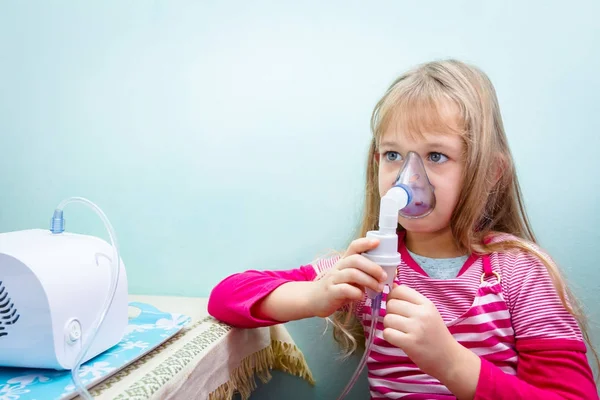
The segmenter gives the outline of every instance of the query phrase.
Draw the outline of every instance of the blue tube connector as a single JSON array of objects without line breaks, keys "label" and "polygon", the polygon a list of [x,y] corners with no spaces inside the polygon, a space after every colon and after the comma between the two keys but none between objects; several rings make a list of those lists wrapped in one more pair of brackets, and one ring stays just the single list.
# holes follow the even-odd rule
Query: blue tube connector
[{"label": "blue tube connector", "polygon": [[50,231],[54,234],[56,234],[63,233],[65,229],[65,221],[63,215],[63,211],[60,209],[56,209],[51,220]]}]

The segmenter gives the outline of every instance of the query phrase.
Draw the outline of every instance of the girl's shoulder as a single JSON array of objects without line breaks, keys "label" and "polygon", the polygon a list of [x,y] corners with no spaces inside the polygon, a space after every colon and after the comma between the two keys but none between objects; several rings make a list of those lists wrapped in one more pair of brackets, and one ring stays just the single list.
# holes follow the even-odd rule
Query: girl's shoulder
[{"label": "girl's shoulder", "polygon": [[545,263],[554,264],[549,254],[537,244],[533,242],[511,234],[499,232],[488,236],[486,242],[491,248],[490,256],[502,267],[514,267],[516,262],[523,267],[534,268],[541,266],[545,267]]},{"label": "girl's shoulder", "polygon": [[520,287],[524,284],[537,284],[534,282],[545,283],[552,281],[553,276],[557,277],[560,273],[557,265],[548,253],[537,244],[517,236],[505,233],[496,233],[489,240],[488,244],[492,246],[492,251],[489,256],[492,264],[492,268],[502,276],[505,285],[516,286]]},{"label": "girl's shoulder", "polygon": [[577,300],[572,298],[558,266],[551,258],[539,245],[515,236],[506,234],[497,234],[489,244],[498,244],[498,250],[490,254],[492,269],[499,274],[503,294],[510,313],[516,338],[521,340],[534,338],[541,339],[553,338],[581,341],[582,335],[576,319],[573,315],[573,301]]}]

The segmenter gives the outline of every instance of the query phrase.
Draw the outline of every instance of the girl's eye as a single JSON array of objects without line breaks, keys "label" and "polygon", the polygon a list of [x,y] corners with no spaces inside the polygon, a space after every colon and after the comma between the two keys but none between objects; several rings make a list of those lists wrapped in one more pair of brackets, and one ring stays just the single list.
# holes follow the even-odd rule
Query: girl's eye
[{"label": "girl's eye", "polygon": [[391,151],[389,151],[384,154],[387,161],[392,162],[397,161],[402,159],[401,155],[397,152]]},{"label": "girl's eye", "polygon": [[448,159],[448,157],[441,153],[436,152],[432,152],[429,156],[430,161],[441,164],[442,163],[446,162]]}]

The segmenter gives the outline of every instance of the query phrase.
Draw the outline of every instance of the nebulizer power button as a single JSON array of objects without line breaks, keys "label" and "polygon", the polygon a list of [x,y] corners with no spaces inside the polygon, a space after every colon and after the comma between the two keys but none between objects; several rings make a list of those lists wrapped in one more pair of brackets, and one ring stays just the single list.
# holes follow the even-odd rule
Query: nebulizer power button
[{"label": "nebulizer power button", "polygon": [[82,331],[81,329],[81,325],[78,320],[72,319],[67,323],[65,331],[66,341],[67,343],[72,345],[78,342],[81,338]]}]

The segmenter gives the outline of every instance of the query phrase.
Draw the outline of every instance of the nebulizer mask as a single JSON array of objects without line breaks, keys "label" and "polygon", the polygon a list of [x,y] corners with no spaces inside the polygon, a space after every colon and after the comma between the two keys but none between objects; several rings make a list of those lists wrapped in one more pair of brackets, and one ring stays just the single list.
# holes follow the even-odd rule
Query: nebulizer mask
[{"label": "nebulizer mask", "polygon": [[[381,199],[379,215],[379,230],[367,232],[366,237],[379,240],[378,247],[362,255],[378,264],[385,270],[387,277],[385,284],[391,290],[398,266],[400,262],[400,255],[398,251],[398,242],[397,229],[399,216],[411,219],[422,218],[430,214],[435,207],[435,200],[434,189],[429,180],[422,160],[416,152],[409,152],[393,185]],[[355,372],[344,390],[338,399],[343,399],[350,391],[365,366],[374,340],[376,324],[379,318],[383,291],[378,293],[367,288],[367,295],[371,301],[371,322],[364,354]]]}]

